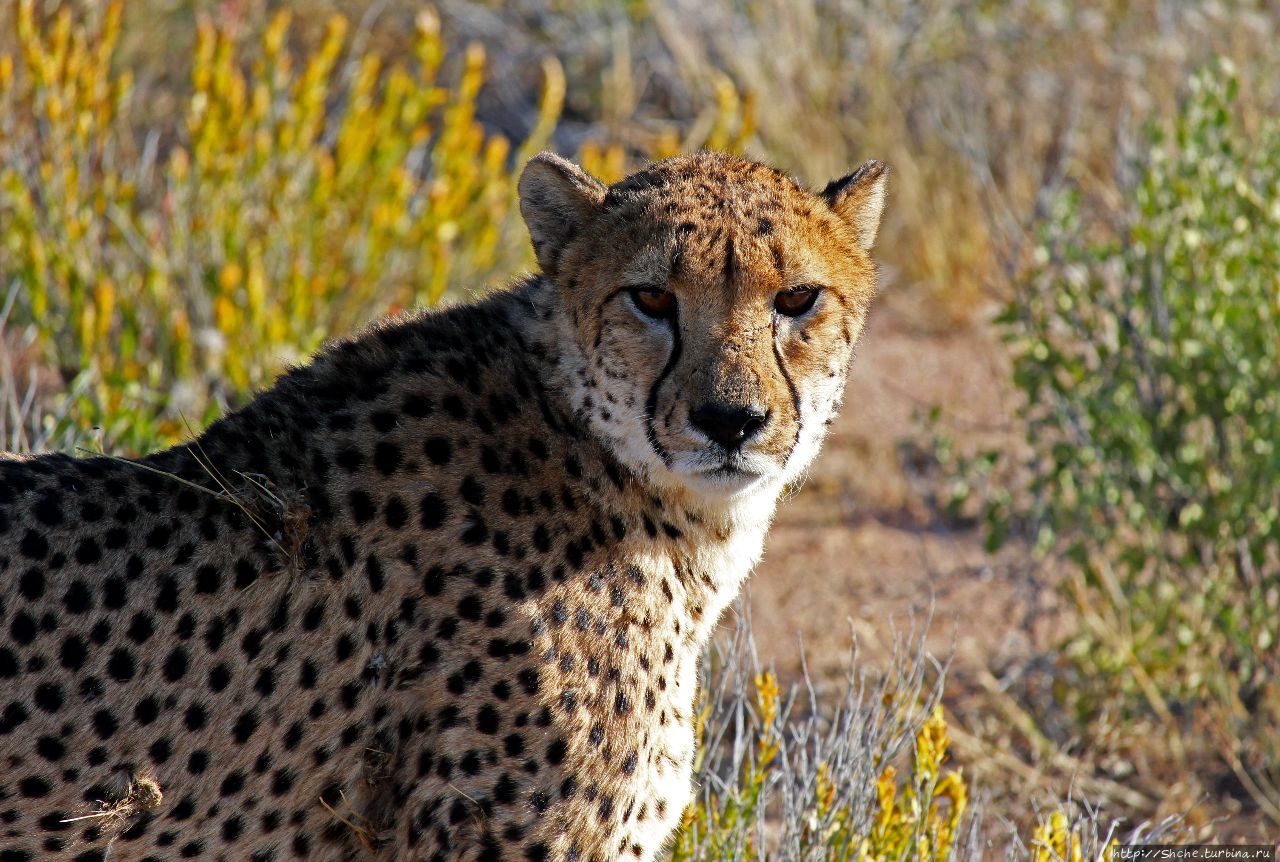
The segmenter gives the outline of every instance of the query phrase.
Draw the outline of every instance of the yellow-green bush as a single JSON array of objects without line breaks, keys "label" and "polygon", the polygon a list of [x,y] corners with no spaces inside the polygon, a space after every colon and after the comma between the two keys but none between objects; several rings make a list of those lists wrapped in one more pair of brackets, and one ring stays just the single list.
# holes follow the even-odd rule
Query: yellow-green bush
[{"label": "yellow-green bush", "polygon": [[1024,454],[992,453],[968,465],[971,479],[1001,476],[986,500],[992,539],[1019,531],[1066,573],[1066,590],[1079,612],[1080,629],[1064,646],[1078,674],[1062,698],[1088,728],[1100,718],[1159,726],[1165,756],[1208,783],[1215,774],[1236,781],[1262,814],[1280,824],[1280,499],[1275,488],[1280,466],[1280,294],[1276,274],[1280,269],[1280,122],[1249,117],[1235,66],[1227,61],[1191,76],[1180,110],[1167,133],[1153,124],[1120,209],[1098,220],[1075,182],[1049,207],[1026,279],[1001,318],[1023,404]]},{"label": "yellow-green bush", "polygon": [[[183,416],[197,424],[270,381],[284,364],[302,360],[329,334],[346,332],[379,313],[439,301],[449,291],[517,271],[527,255],[513,200],[513,167],[521,162],[506,139],[487,132],[475,119],[476,98],[484,77],[484,52],[471,47],[455,80],[439,80],[445,47],[434,15],[421,13],[411,62],[391,65],[372,53],[350,51],[345,19],[334,17],[317,49],[299,58],[286,48],[289,16],[277,15],[257,45],[244,45],[208,21],[198,26],[189,100],[171,126],[143,135],[128,122],[138,94],[127,71],[113,67],[122,5],[110,4],[96,21],[80,20],[66,7],[44,20],[31,0],[22,0],[16,15],[17,52],[0,59],[0,282],[18,291],[13,322],[31,326],[46,361],[64,369],[64,377],[89,376],[74,421],[103,427],[115,445],[136,450],[183,434]],[[553,127],[564,92],[556,64],[549,63],[538,127],[523,147],[538,149]]]}]

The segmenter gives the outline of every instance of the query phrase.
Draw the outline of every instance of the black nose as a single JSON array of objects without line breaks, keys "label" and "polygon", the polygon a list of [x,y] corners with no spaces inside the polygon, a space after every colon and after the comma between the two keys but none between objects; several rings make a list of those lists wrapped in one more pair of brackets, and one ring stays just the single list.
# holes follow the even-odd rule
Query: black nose
[{"label": "black nose", "polygon": [[767,417],[765,412],[753,406],[728,404],[720,402],[707,402],[692,410],[690,416],[691,423],[711,440],[730,450],[736,449],[756,434],[764,427]]}]

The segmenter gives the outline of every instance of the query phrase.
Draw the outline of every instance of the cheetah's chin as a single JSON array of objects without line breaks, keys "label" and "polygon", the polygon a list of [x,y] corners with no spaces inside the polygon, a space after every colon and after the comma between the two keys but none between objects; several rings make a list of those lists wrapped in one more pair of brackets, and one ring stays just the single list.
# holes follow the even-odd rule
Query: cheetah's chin
[{"label": "cheetah's chin", "polygon": [[732,500],[751,495],[770,484],[770,475],[746,469],[729,464],[723,464],[714,468],[685,473],[682,477],[690,489],[706,497]]}]

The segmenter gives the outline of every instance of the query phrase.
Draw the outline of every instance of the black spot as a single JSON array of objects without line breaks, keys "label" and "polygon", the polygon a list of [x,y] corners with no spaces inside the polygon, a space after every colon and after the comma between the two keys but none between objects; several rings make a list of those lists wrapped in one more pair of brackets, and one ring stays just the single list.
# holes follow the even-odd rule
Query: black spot
[{"label": "black spot", "polygon": [[235,565],[235,580],[234,584],[237,589],[244,589],[253,584],[259,577],[260,573],[257,567],[246,558],[239,558]]},{"label": "black spot", "polygon": [[485,494],[484,487],[476,480],[474,476],[466,476],[460,486],[459,491],[464,500],[476,506],[482,506],[485,501]]},{"label": "black spot", "polygon": [[262,643],[265,633],[262,629],[255,628],[246,633],[241,642],[241,647],[247,658],[251,660],[257,657],[260,653],[262,649]]},{"label": "black spot", "polygon": [[252,708],[244,712],[237,720],[232,730],[233,736],[237,743],[242,744],[246,743],[257,729],[259,721],[257,714]]},{"label": "black spot", "polygon": [[132,680],[136,673],[136,664],[132,653],[125,649],[116,649],[112,653],[107,665],[108,672],[114,680],[126,682]]},{"label": "black spot", "polygon": [[162,737],[153,742],[148,749],[148,756],[154,763],[159,764],[167,762],[172,755],[172,743],[168,738]]},{"label": "black spot", "polygon": [[305,613],[302,622],[304,630],[309,631],[314,631],[319,628],[324,616],[325,604],[323,599],[312,604]]},{"label": "black spot", "polygon": [[374,463],[377,469],[385,475],[390,476],[400,467],[403,459],[400,448],[396,444],[386,441],[381,441],[375,446]]},{"label": "black spot", "polygon": [[448,439],[438,436],[428,437],[424,444],[424,453],[433,464],[440,466],[448,464],[452,456],[452,445]]},{"label": "black spot", "polygon": [[137,644],[143,644],[154,634],[155,628],[150,616],[142,612],[135,614],[129,628],[126,633],[128,638]]},{"label": "black spot", "polygon": [[483,611],[483,605],[479,596],[475,594],[469,594],[462,599],[457,606],[458,614],[464,619],[473,621],[477,621],[481,618]]},{"label": "black spot", "polygon": [[502,773],[494,787],[494,800],[500,804],[509,804],[516,801],[518,790],[518,784],[506,773]]},{"label": "black spot", "polygon": [[370,590],[376,594],[381,592],[384,588],[386,584],[386,580],[382,566],[377,557],[371,554],[366,561],[366,573],[370,586]]},{"label": "black spot", "polygon": [[476,725],[477,730],[486,734],[496,734],[500,726],[500,716],[497,710],[490,705],[486,704],[481,707],[477,712]]},{"label": "black spot", "polygon": [[424,591],[427,595],[434,596],[440,595],[444,591],[447,575],[443,567],[437,565],[430,568],[423,576],[422,585]]},{"label": "black spot", "polygon": [[46,581],[43,571],[39,568],[30,568],[19,579],[19,590],[25,599],[31,601],[37,600],[44,594]]},{"label": "black spot", "polygon": [[370,424],[380,433],[388,433],[396,427],[398,420],[396,414],[389,411],[381,410],[372,412],[369,416]]},{"label": "black spot", "polygon": [[565,557],[571,568],[575,570],[579,570],[583,567],[584,557],[583,550],[577,541],[571,541],[566,544],[565,551]]},{"label": "black spot", "polygon": [[98,562],[101,558],[101,551],[97,543],[92,539],[84,539],[78,545],[75,552],[75,557],[77,562],[83,565],[90,565]]},{"label": "black spot", "polygon": [[407,523],[409,515],[408,509],[399,497],[393,496],[387,502],[384,512],[384,518],[387,526],[393,529],[400,529]]},{"label": "black spot", "polygon": [[185,676],[188,666],[188,654],[186,649],[182,647],[175,647],[168,655],[163,666],[163,672],[167,680],[171,682],[177,682]]},{"label": "black spot", "polygon": [[475,547],[484,543],[489,535],[488,527],[479,513],[474,512],[469,518],[466,526],[461,535],[462,542],[469,546]]},{"label": "black spot", "polygon": [[51,762],[56,762],[60,760],[65,756],[66,748],[62,742],[51,736],[42,736],[37,741],[36,750],[39,755],[44,759]]},{"label": "black spot", "polygon": [[[69,635],[63,641],[60,651],[60,662],[63,667],[69,670],[79,670],[84,664],[87,658],[87,648],[83,639],[75,635]],[[0,656],[0,677],[4,677],[3,667],[4,663],[2,654]]]},{"label": "black spot", "polygon": [[168,575],[161,579],[155,603],[155,609],[169,613],[175,612],[178,607],[178,590],[176,580]]},{"label": "black spot", "polygon": [[537,670],[533,668],[524,668],[517,675],[517,679],[523,689],[529,694],[537,694],[540,689],[540,685],[539,676]]},{"label": "black spot", "polygon": [[94,713],[92,720],[95,732],[100,739],[105,741],[113,736],[118,727],[118,723],[112,713],[102,708]]},{"label": "black spot", "polygon": [[340,450],[336,455],[335,460],[339,466],[349,473],[357,470],[364,464],[364,458],[359,449],[352,446],[347,446]]},{"label": "black spot", "polygon": [[75,580],[68,587],[63,597],[63,604],[67,611],[73,614],[82,614],[91,609],[93,602],[92,596],[88,588],[83,581]]},{"label": "black spot", "polygon": [[55,684],[47,683],[35,687],[34,698],[36,706],[46,713],[56,713],[64,703],[64,694],[61,688]]},{"label": "black spot", "polygon": [[507,573],[504,577],[504,591],[507,596],[513,600],[518,601],[525,599],[526,595],[523,582],[517,574],[513,573]]},{"label": "black spot", "polygon": [[365,491],[357,489],[350,491],[349,500],[353,516],[357,524],[365,524],[372,520],[376,514],[377,508],[370,496]]},{"label": "black spot", "polygon": [[32,507],[32,512],[38,521],[48,526],[58,526],[63,522],[60,500],[56,495],[45,495]]},{"label": "black spot", "polygon": [[195,590],[197,594],[211,594],[216,593],[220,586],[221,580],[221,575],[218,569],[211,565],[204,565],[197,569],[195,577]]},{"label": "black spot", "polygon": [[459,762],[459,767],[466,775],[475,775],[479,773],[481,766],[481,759],[478,752],[474,750],[469,750],[463,756]]},{"label": "black spot", "polygon": [[[5,679],[17,677],[20,667],[20,663],[17,654],[8,648],[0,647],[0,679]],[[81,651],[83,651],[83,642],[80,642]],[[83,657],[80,657],[80,663],[83,664]],[[71,669],[78,669],[78,667]]]},{"label": "black spot", "polygon": [[446,504],[439,494],[431,492],[424,495],[419,505],[421,526],[426,529],[437,529],[445,522],[448,512]]},{"label": "black spot", "polygon": [[103,583],[103,606],[109,609],[121,609],[127,604],[127,586],[123,578],[113,576],[105,579]]},{"label": "black spot", "polygon": [[459,397],[455,395],[450,395],[443,399],[441,403],[443,408],[452,418],[460,420],[466,418],[467,414],[467,408]]},{"label": "black spot", "polygon": [[51,783],[47,780],[38,776],[29,776],[18,781],[18,789],[22,796],[28,798],[42,798],[47,795],[52,789]]},{"label": "black spot", "polygon": [[243,774],[239,772],[233,772],[225,777],[220,787],[220,795],[224,797],[237,795],[243,790],[245,782],[245,778]]},{"label": "black spot", "polygon": [[430,400],[425,395],[419,394],[413,394],[406,396],[402,404],[402,410],[409,416],[416,418],[422,418],[428,416],[432,411],[432,405]]},{"label": "black spot", "polygon": [[15,701],[9,704],[0,715],[0,735],[8,734],[16,728],[27,721],[29,717],[29,713],[23,705]]},{"label": "black spot", "polygon": [[210,689],[216,693],[222,691],[229,685],[231,677],[230,671],[225,663],[220,663],[210,670],[208,678],[208,684]]},{"label": "black spot", "polygon": [[172,529],[166,525],[156,525],[148,534],[146,540],[147,547],[157,550],[167,547],[172,535]]}]

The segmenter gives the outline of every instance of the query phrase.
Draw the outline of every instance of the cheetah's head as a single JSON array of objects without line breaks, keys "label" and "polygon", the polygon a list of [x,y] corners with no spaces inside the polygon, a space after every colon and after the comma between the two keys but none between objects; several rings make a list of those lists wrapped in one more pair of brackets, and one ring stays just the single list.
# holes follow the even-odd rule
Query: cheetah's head
[{"label": "cheetah's head", "polygon": [[874,160],[815,194],[770,167],[723,154],[701,153],[662,161],[608,187],[567,161],[544,152],[527,164],[519,183],[521,206],[543,274],[553,283],[577,342],[572,395],[594,429],[630,468],[664,485],[679,484],[706,498],[734,498],[763,486],[777,490],[806,471],[839,407],[849,361],[875,290],[875,270],[869,256],[880,220],[887,172]]}]

